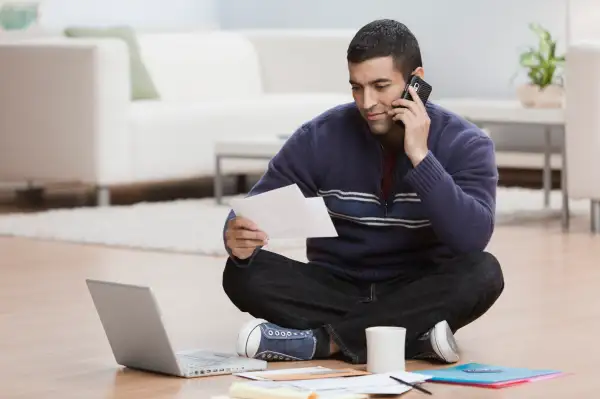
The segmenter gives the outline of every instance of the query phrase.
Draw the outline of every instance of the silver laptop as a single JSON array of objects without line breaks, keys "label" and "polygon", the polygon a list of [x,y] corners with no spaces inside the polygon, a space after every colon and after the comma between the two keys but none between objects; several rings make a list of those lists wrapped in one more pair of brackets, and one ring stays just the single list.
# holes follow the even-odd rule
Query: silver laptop
[{"label": "silver laptop", "polygon": [[158,305],[153,292],[149,287],[87,279],[87,285],[117,363],[129,368],[188,378],[193,377],[227,374],[252,371],[261,371],[267,369],[266,361],[242,357],[235,354],[222,353],[205,350],[174,351],[163,323]]}]

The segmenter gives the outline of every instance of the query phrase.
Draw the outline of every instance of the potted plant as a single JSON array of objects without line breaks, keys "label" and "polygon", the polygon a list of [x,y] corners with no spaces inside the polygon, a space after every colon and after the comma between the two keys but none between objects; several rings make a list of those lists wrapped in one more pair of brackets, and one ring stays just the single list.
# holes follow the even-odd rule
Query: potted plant
[{"label": "potted plant", "polygon": [[553,39],[549,31],[545,29],[538,24],[530,24],[530,29],[535,33],[538,38],[538,48],[531,47],[520,55],[520,65],[527,71],[528,83],[522,85],[517,88],[517,95],[522,104],[527,107],[536,107],[540,108],[559,107],[563,106],[564,93],[562,79],[560,72],[565,60],[565,55],[556,55],[556,40]]},{"label": "potted plant", "polygon": [[39,16],[39,1],[4,1],[0,0],[0,30],[11,31],[20,30],[27,30],[37,23]]}]

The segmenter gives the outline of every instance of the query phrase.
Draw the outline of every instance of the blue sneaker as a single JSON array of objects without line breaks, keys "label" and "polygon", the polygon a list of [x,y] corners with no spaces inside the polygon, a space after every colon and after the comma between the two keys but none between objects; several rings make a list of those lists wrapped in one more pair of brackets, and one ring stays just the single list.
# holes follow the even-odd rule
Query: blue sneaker
[{"label": "blue sneaker", "polygon": [[237,344],[237,353],[241,356],[268,361],[294,361],[311,360],[315,354],[316,344],[316,338],[311,330],[300,330],[284,328],[268,322],[262,319],[256,319],[245,324],[239,332]]}]

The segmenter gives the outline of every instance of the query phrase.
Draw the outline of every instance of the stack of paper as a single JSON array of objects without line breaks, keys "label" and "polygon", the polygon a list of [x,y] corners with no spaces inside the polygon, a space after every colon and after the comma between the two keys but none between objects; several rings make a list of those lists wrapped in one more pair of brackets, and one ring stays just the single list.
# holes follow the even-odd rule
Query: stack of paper
[{"label": "stack of paper", "polygon": [[391,394],[397,395],[407,392],[413,388],[398,382],[390,378],[391,375],[410,383],[420,383],[426,381],[429,377],[425,375],[408,372],[394,372],[354,377],[348,377],[313,380],[293,381],[289,383],[297,388],[312,390],[320,394],[343,394],[343,393],[384,395]]},{"label": "stack of paper", "polygon": [[231,200],[231,206],[236,215],[244,217],[255,223],[261,231],[265,232],[270,239],[303,239],[317,237],[337,237],[337,233],[322,197],[305,198],[302,192],[295,183],[284,187],[246,198]]},{"label": "stack of paper", "polygon": [[316,366],[314,367],[310,367],[286,369],[262,371],[256,371],[239,373],[235,373],[234,375],[249,379],[263,381],[284,381],[301,380],[318,379],[340,377],[358,376],[372,374],[366,371],[357,370],[352,368],[333,369],[320,366]]},{"label": "stack of paper", "polygon": [[563,374],[557,370],[520,368],[499,366],[477,363],[469,363],[453,367],[434,370],[428,370],[422,371],[432,377],[430,381],[490,388],[501,388],[545,379],[554,378]]},{"label": "stack of paper", "polygon": [[[284,374],[321,374],[326,375],[337,370],[320,367],[308,368],[241,373],[236,375],[255,380],[236,385],[236,391],[253,392],[279,391],[285,392],[293,397],[312,398],[339,398],[344,397],[361,398],[371,394],[396,395],[404,393],[413,388],[393,380],[390,376],[394,376],[410,383],[420,383],[429,379],[428,375],[406,372],[399,372],[363,375],[359,376],[332,378],[318,378],[299,380],[292,378],[288,381],[283,381],[276,377],[277,381],[268,380],[269,376],[278,377]],[[244,399],[251,399],[250,395]],[[232,392],[230,396],[235,397]]]}]

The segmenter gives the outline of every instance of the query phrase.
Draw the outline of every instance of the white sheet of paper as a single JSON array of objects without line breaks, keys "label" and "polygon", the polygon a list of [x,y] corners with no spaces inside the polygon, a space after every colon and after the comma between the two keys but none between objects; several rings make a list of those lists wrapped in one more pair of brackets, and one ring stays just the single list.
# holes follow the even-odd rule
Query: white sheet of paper
[{"label": "white sheet of paper", "polygon": [[272,239],[281,238],[296,238],[292,223],[288,222],[288,215],[292,216],[296,213],[296,209],[305,207],[305,198],[297,185],[293,184],[253,196],[239,199],[232,199],[230,204],[236,215],[247,218],[253,222]]},{"label": "white sheet of paper", "polygon": [[232,208],[237,215],[245,217],[253,221],[263,231],[268,235],[269,239],[302,239],[316,237],[336,237],[337,233],[323,200],[321,197],[305,198],[297,185],[293,184],[250,197],[239,199],[232,199],[231,204]]},{"label": "white sheet of paper", "polygon": [[320,366],[314,367],[306,367],[300,368],[282,369],[263,371],[258,371],[238,373],[234,373],[233,375],[249,379],[256,380],[269,380],[268,376],[272,376],[292,374],[301,374],[315,372],[330,371],[334,370]]},{"label": "white sheet of paper", "polygon": [[[267,381],[250,381],[243,383],[244,387],[237,392],[239,397],[265,398],[266,397],[272,398],[276,397],[303,398],[307,398],[314,391],[297,388],[292,385],[281,382]],[[330,390],[326,391],[318,392],[318,397],[324,399],[368,399],[365,394],[357,394],[341,390]]]},{"label": "white sheet of paper", "polygon": [[348,377],[324,379],[295,381],[288,382],[298,388],[320,392],[340,392],[370,394],[400,394],[413,389],[390,378],[390,374],[410,383],[423,382],[431,377],[422,374],[407,372],[394,372],[392,373],[387,373],[353,377]]},{"label": "white sheet of paper", "polygon": [[327,208],[322,197],[306,198],[307,213],[306,211],[304,222],[304,234],[307,238],[314,237],[337,237],[338,235]]}]

